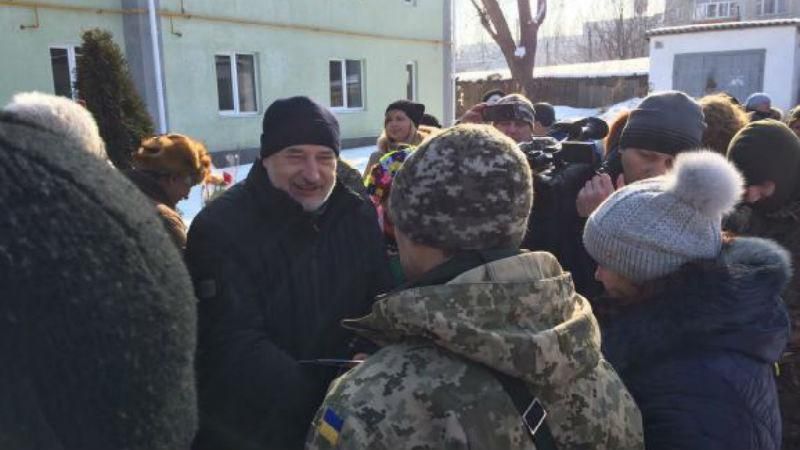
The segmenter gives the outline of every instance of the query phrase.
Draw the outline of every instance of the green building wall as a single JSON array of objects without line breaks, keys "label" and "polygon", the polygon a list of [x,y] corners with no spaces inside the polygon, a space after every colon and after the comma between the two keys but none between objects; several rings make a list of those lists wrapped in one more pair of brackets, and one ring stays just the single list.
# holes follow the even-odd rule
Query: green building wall
[{"label": "green building wall", "polygon": [[[29,27],[36,24],[37,11],[32,8],[0,5],[0,59],[3,63],[0,69],[0,104],[5,105],[15,93],[34,90],[53,93],[53,77],[49,50],[51,46],[80,45],[81,33],[85,30],[98,27],[111,31],[119,45],[124,48],[123,23],[122,14],[110,12],[100,14],[75,11],[62,11],[38,8],[38,27]],[[120,11],[120,0],[75,0],[60,2],[65,4],[90,7],[96,10],[105,8]]]},{"label": "green building wall", "polygon": [[[364,109],[337,112],[345,139],[376,137],[381,130],[385,105],[406,95],[406,64],[413,61],[417,67],[417,99],[427,105],[428,111],[441,119],[444,112],[444,91],[443,28],[445,9],[442,0],[418,0],[411,7],[403,0],[175,0],[162,0],[158,9],[167,124],[169,131],[188,134],[203,140],[212,151],[244,150],[258,147],[263,111],[274,99],[294,95],[307,95],[329,106],[329,59],[354,59],[362,61]],[[6,64],[0,75],[0,102],[6,102],[14,92],[34,89],[52,93],[53,84],[48,47],[57,44],[79,44],[81,30],[98,27],[110,30],[125,51],[123,14],[60,11],[39,8],[40,28],[20,31],[19,24],[32,22],[34,15],[31,9],[0,5],[0,32],[13,38],[0,40],[0,53],[5,61],[20,61],[20,64]],[[256,54],[257,114],[231,116],[221,114],[218,109],[215,54],[232,52]],[[122,10],[120,0],[82,0],[51,2],[58,3]],[[146,7],[146,1],[139,1],[139,8]]]}]

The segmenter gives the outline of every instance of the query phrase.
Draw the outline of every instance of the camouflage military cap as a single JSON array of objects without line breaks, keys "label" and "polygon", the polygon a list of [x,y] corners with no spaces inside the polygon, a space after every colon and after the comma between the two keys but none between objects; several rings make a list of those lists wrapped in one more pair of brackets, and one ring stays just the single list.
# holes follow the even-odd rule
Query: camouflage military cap
[{"label": "camouflage military cap", "polygon": [[533,197],[531,171],[524,155],[513,141],[490,126],[482,125],[460,125],[445,131],[424,143],[409,157],[395,178],[390,196],[390,214],[396,228],[414,242],[445,250],[508,248],[518,247],[525,232]]}]

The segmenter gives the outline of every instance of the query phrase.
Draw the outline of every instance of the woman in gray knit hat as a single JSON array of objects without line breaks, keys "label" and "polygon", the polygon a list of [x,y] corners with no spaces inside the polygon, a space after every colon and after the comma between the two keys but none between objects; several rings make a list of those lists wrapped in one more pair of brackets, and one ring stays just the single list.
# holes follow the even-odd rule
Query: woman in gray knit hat
[{"label": "woman in gray knit hat", "polygon": [[786,345],[789,331],[787,312],[780,295],[792,272],[787,252],[772,241],[752,238],[731,239],[721,232],[721,218],[734,207],[742,192],[743,178],[721,155],[705,151],[678,155],[674,170],[664,176],[633,183],[612,194],[589,218],[584,233],[585,248],[598,264],[596,276],[606,287],[607,298],[597,300],[595,310],[601,325],[603,351],[630,390],[643,414],[646,449],[779,449],[781,445],[780,415],[774,380],[774,365]]}]

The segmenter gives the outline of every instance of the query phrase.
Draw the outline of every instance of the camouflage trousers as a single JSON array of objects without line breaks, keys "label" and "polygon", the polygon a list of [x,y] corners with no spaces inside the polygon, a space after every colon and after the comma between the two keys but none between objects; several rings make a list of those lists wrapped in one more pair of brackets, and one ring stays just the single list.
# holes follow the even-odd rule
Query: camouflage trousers
[{"label": "camouflage trousers", "polygon": [[779,364],[779,372],[776,380],[782,418],[783,431],[783,444],[782,448],[785,450],[793,450],[800,449],[800,352],[794,352],[785,354]]}]

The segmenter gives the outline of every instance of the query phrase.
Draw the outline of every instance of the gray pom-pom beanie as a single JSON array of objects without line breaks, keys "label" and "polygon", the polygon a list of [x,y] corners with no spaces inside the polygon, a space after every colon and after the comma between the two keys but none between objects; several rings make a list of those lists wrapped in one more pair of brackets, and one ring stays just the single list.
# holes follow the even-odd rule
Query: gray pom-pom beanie
[{"label": "gray pom-pom beanie", "polygon": [[585,227],[583,239],[587,251],[597,263],[637,283],[658,279],[675,271],[690,261],[718,257],[722,247],[721,221],[723,216],[731,211],[741,197],[744,183],[741,174],[722,156],[710,150],[679,154],[674,169],[666,175],[637,182],[616,191],[590,216]]}]

